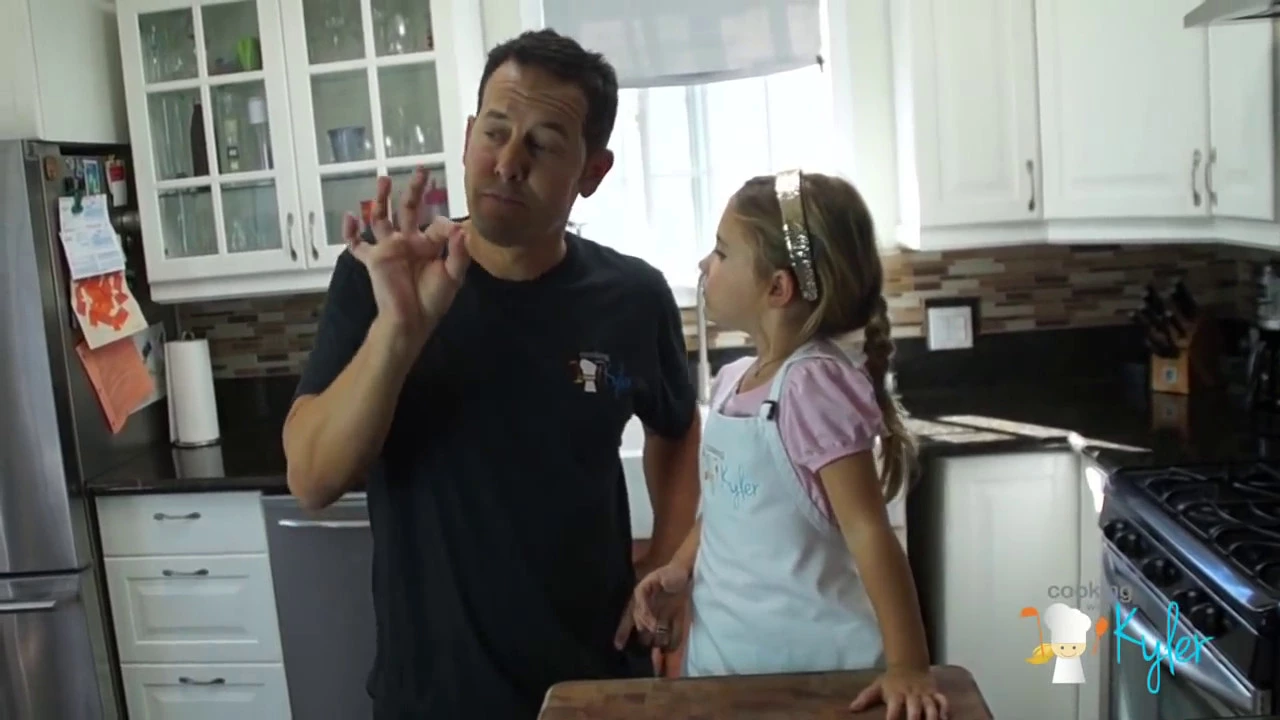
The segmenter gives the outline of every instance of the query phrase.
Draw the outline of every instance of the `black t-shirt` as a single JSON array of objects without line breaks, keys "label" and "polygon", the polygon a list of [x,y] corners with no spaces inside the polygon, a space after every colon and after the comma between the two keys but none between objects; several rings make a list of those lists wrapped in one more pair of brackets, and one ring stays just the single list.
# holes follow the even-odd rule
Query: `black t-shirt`
[{"label": "black t-shirt", "polygon": [[[569,234],[565,259],[538,279],[525,282],[500,281],[474,262],[451,308],[424,348],[403,389],[387,441],[372,470],[367,490],[374,545],[373,593],[377,625],[377,658],[368,685],[378,720],[535,718],[548,687],[563,680],[651,675],[647,652],[633,641],[626,652],[615,651],[611,640],[634,584],[628,498],[618,453],[623,426],[633,414],[662,437],[681,438],[692,422],[696,401],[687,365],[680,314],[662,275],[647,263]],[[367,270],[346,252],[337,263],[312,353],[300,382],[298,394],[321,393],[347,365],[362,342],[376,312]]]}]

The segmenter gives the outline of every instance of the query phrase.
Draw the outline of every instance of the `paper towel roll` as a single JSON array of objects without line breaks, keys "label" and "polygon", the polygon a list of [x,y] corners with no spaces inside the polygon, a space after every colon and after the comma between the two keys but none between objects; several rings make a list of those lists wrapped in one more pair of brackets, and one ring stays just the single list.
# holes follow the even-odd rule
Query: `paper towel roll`
[{"label": "paper towel roll", "polygon": [[220,436],[209,347],[206,339],[186,339],[167,342],[165,346],[167,383],[169,396],[170,435],[173,445],[180,447],[200,447],[215,444],[220,441]]}]

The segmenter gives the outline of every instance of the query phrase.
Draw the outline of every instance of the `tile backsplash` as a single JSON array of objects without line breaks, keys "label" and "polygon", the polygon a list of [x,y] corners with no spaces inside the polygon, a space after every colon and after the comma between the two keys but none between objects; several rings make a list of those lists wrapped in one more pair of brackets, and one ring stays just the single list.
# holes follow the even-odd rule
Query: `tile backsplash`
[{"label": "tile backsplash", "polygon": [[[1245,315],[1252,298],[1252,279],[1259,263],[1279,256],[1263,251],[1207,244],[1028,246],[949,252],[905,252],[885,256],[886,286],[895,337],[920,337],[926,299],[970,297],[979,299],[979,334],[1055,328],[1128,324],[1128,313],[1137,307],[1147,282],[1164,287],[1181,276],[1201,305],[1216,307],[1223,315]],[[311,345],[324,294],[311,294],[189,304],[178,307],[180,327],[209,339],[215,374],[220,378],[299,373]],[[748,342],[743,334],[709,329],[712,348],[741,346]],[[686,343],[691,351],[697,348],[694,312],[685,310]]]}]

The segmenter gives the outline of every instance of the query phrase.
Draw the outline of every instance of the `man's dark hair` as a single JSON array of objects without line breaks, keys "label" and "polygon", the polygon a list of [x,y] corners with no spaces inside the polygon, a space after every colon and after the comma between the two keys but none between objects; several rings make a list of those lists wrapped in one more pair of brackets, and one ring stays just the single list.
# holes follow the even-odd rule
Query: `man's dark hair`
[{"label": "man's dark hair", "polygon": [[528,31],[497,46],[489,52],[480,83],[477,108],[482,105],[486,85],[492,74],[507,61],[512,61],[521,66],[541,69],[562,80],[573,83],[582,90],[587,101],[587,111],[583,131],[587,152],[594,152],[607,147],[616,120],[618,101],[618,82],[614,68],[598,53],[586,50],[578,42],[551,29]]}]

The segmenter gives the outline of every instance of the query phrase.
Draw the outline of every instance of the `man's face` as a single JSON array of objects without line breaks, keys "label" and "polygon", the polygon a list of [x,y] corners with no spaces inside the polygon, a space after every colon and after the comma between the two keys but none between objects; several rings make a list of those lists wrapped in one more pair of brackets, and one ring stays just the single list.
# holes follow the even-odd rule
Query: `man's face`
[{"label": "man's face", "polygon": [[612,165],[612,155],[605,149],[589,155],[582,135],[588,107],[584,93],[575,85],[559,79],[545,71],[508,61],[495,71],[486,83],[479,114],[469,120],[464,158],[466,194],[472,222],[486,240],[502,246],[522,246],[563,230],[576,196],[592,194]]}]

